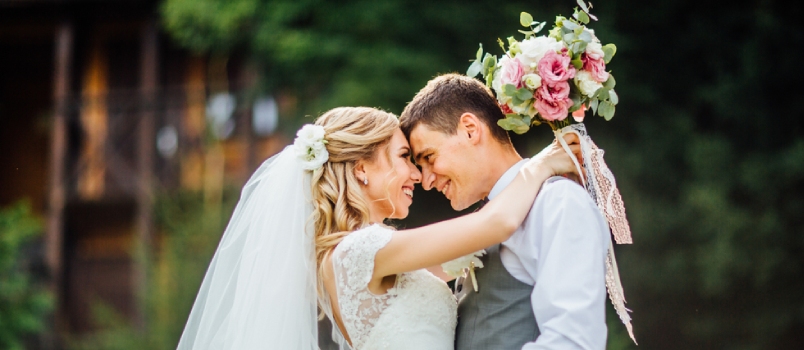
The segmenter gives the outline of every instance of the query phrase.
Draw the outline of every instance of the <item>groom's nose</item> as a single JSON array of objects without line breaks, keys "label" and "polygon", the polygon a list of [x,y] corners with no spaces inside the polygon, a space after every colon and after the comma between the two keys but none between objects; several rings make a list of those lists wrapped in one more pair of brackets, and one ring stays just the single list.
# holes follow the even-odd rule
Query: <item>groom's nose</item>
[{"label": "groom's nose", "polygon": [[429,171],[427,168],[423,168],[421,172],[422,172],[422,181],[421,183],[424,190],[428,191],[433,188],[434,184],[435,184],[436,176],[433,172]]}]

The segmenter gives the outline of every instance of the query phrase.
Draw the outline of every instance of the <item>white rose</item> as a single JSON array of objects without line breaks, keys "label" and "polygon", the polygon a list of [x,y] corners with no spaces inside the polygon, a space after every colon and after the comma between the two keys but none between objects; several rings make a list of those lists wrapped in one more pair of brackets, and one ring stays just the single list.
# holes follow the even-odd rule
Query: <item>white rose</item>
[{"label": "white rose", "polygon": [[592,97],[598,89],[602,88],[602,84],[594,80],[589,72],[581,70],[581,71],[576,72],[574,79],[575,84],[577,85],[582,94],[587,96]]},{"label": "white rose", "polygon": [[294,141],[294,148],[297,155],[300,159],[302,163],[302,167],[307,170],[314,170],[320,168],[328,159],[328,152],[325,146],[326,141],[324,140],[325,132],[323,127],[315,125],[307,124],[297,132],[297,137]]},{"label": "white rose", "polygon": [[563,44],[553,38],[545,36],[538,36],[540,37],[531,38],[524,40],[520,43],[519,48],[522,52],[516,57],[527,67],[531,69],[535,69],[542,57],[549,51],[559,51],[563,48]]},{"label": "white rose", "polygon": [[321,142],[323,140],[325,133],[323,126],[308,124],[302,127],[297,133],[297,137],[294,143],[299,142],[306,145],[311,145],[317,142]]},{"label": "white rose", "polygon": [[526,87],[532,90],[534,90],[540,87],[542,83],[542,78],[537,74],[527,74],[523,76],[523,81]]},{"label": "white rose", "polygon": [[315,150],[307,159],[302,161],[302,167],[306,170],[314,170],[320,168],[328,159],[328,152],[325,148],[320,150]]},{"label": "white rose", "polygon": [[596,60],[602,59],[605,55],[605,54],[602,49],[602,45],[598,42],[593,41],[593,42],[588,44],[586,48],[585,52],[589,58]]}]

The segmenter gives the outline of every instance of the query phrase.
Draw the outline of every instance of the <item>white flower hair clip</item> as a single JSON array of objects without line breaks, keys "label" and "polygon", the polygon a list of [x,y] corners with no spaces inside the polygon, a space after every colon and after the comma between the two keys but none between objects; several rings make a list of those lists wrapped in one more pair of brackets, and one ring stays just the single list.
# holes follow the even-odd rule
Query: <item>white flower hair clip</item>
[{"label": "white flower hair clip", "polygon": [[297,132],[297,136],[294,142],[294,147],[297,155],[302,162],[302,167],[306,170],[315,170],[320,168],[329,159],[329,154],[325,146],[328,142],[324,139],[325,135],[325,131],[323,127],[318,125],[306,124]]}]

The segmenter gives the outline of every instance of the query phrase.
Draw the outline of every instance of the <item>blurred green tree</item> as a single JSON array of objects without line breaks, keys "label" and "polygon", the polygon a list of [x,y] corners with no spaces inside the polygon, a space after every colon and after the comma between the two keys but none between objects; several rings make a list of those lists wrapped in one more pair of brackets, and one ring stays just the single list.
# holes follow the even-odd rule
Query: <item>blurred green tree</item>
[{"label": "blurred green tree", "polygon": [[[804,146],[804,124],[795,94],[803,73],[794,50],[804,44],[801,2],[682,0],[667,2],[608,0],[592,9],[601,21],[591,24],[600,38],[618,45],[618,53],[610,67],[617,77],[620,100],[616,118],[608,124],[597,118],[586,122],[598,145],[609,151],[607,161],[618,177],[637,244],[618,248],[621,270],[639,344],[650,349],[788,349],[804,343]],[[536,20],[550,20],[557,14],[571,14],[574,1],[536,3],[529,1],[453,1],[189,0],[165,0],[162,9],[165,27],[180,44],[199,52],[217,54],[244,52],[263,66],[264,89],[294,92],[301,105],[287,131],[295,130],[301,118],[340,105],[370,105],[398,113],[419,88],[439,72],[464,72],[480,41],[489,50],[496,48],[496,38],[516,34],[519,11],[529,11]],[[416,225],[453,215],[435,194],[417,195],[410,219],[400,225]],[[550,140],[547,128],[514,139],[526,155]],[[610,311],[610,349],[633,348]]]},{"label": "blurred green tree", "polygon": [[23,259],[23,250],[30,245],[34,239],[42,233],[42,225],[39,218],[32,213],[30,205],[26,202],[19,202],[7,208],[0,210],[0,348],[10,350],[25,349],[26,337],[36,334],[45,328],[45,320],[53,306],[53,300],[51,295],[42,284],[32,279],[29,268]]}]

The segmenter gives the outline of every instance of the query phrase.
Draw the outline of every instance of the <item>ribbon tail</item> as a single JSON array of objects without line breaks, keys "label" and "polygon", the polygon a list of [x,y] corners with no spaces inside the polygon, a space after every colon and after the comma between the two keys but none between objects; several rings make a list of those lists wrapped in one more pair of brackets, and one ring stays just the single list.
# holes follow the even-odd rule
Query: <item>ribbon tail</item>
[{"label": "ribbon tail", "polygon": [[611,242],[608,250],[606,272],[606,283],[610,298],[616,312],[627,330],[630,337],[635,344],[638,345],[634,335],[633,328],[631,322],[631,318],[629,314],[631,310],[627,309],[625,305],[626,301],[624,296],[624,292],[620,278],[617,264],[613,248],[613,242]]}]

